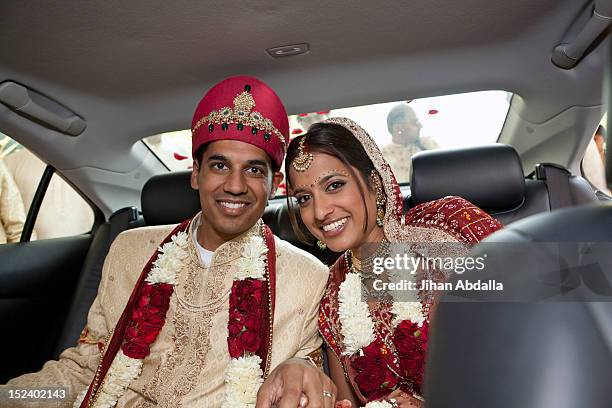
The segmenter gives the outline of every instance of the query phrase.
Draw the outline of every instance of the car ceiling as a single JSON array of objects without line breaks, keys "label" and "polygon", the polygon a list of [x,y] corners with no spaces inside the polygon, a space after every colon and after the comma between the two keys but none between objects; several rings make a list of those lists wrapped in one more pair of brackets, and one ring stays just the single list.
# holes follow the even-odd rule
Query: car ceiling
[{"label": "car ceiling", "polygon": [[[59,169],[78,186],[86,190],[85,184],[121,185],[134,192],[149,175],[163,170],[137,141],[146,136],[165,131],[188,128],[195,105],[209,86],[231,74],[253,74],[273,85],[292,113],[485,89],[502,89],[519,94],[522,103],[515,112],[517,125],[504,129],[506,141],[520,145],[521,126],[544,124],[574,107],[594,107],[583,115],[587,128],[600,111],[603,48],[600,44],[573,70],[557,69],[550,61],[551,48],[572,36],[586,21],[592,9],[588,1],[564,0],[432,0],[279,2],[275,1],[122,1],[86,2],[67,0],[60,2],[21,1],[0,3],[0,82],[11,79],[46,95],[81,115],[87,123],[87,130],[79,137],[69,137],[30,122],[0,105],[0,130],[14,137]],[[304,42],[311,44],[309,54],[273,59],[265,52],[266,48]],[[111,175],[130,174],[140,168],[140,177],[129,182],[112,179]],[[107,210],[115,206],[101,197],[102,191],[92,191],[95,201]]]},{"label": "car ceiling", "polygon": [[[484,0],[459,1],[387,1],[383,2],[327,1],[323,2],[231,1],[220,2],[184,2],[118,1],[96,2],[65,1],[41,8],[40,2],[14,2],[12,6],[5,3],[2,10],[0,48],[5,51],[4,65],[9,69],[107,98],[120,99],[172,89],[201,85],[203,79],[214,80],[232,72],[276,69],[303,69],[355,60],[419,53],[439,49],[492,44],[507,41],[539,22],[557,8],[558,0],[537,1],[527,0],[509,2]],[[269,46],[305,42],[312,44],[313,52],[306,57],[274,61],[263,51]]]}]

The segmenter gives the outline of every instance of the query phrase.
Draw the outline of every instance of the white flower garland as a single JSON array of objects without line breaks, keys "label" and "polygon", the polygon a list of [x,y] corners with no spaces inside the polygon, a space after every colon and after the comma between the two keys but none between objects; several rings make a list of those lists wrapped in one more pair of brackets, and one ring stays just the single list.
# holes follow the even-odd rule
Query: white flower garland
[{"label": "white flower garland", "polygon": [[125,392],[131,382],[140,375],[142,368],[142,360],[131,358],[125,355],[120,349],[109,369],[104,383],[98,394],[94,407],[105,408],[110,408],[114,407],[118,400]]},{"label": "white flower garland", "polygon": [[262,361],[258,355],[243,357],[232,359],[225,374],[225,399],[221,408],[235,408],[254,407],[256,400],[258,391],[263,382],[263,372],[260,365]]},{"label": "white flower garland", "polygon": [[173,285],[177,284],[176,270],[181,268],[184,260],[188,255],[187,249],[188,239],[187,233],[181,231],[171,237],[171,242],[168,242],[158,249],[161,254],[155,261],[151,270],[145,280],[151,284],[165,283]]},{"label": "white flower garland", "polygon": [[365,406],[364,408],[392,408],[393,406],[392,404],[387,401],[381,400],[383,401],[376,401],[368,402]]},{"label": "white flower garland", "polygon": [[[346,276],[345,280],[340,285],[338,294],[339,308],[338,312],[341,325],[340,331],[343,337],[344,350],[341,354],[348,355],[353,355],[370,344],[375,340],[374,328],[374,324],[369,311],[367,303],[361,300],[361,279],[358,273],[350,272]],[[394,302],[391,311],[394,315],[393,323],[393,327],[397,327],[403,320],[409,320],[421,327],[426,318],[422,310],[422,306],[420,302]]]},{"label": "white flower garland", "polygon": [[[93,405],[94,408],[110,408],[114,407],[131,382],[140,375],[142,368],[142,360],[131,358],[125,355],[122,350],[119,350],[107,372],[102,386]],[[171,241],[157,249],[160,254],[154,263],[154,266],[146,277],[145,281],[151,284],[164,283],[172,285],[177,285],[176,271],[180,269],[184,260],[188,255],[187,249],[188,239],[187,233],[181,231],[171,237]],[[86,388],[77,398],[73,406],[75,408],[79,408],[89,388]]]},{"label": "white flower garland", "polygon": [[345,348],[342,354],[347,355],[352,355],[375,340],[374,331],[374,323],[371,318],[367,303],[361,301],[361,279],[358,274],[351,272],[346,275],[345,281],[340,284],[338,296],[339,302],[339,317]]},{"label": "white flower garland", "polygon": [[244,280],[248,278],[263,280],[265,279],[265,263],[266,255],[268,250],[263,239],[258,236],[253,236],[248,238],[248,241],[243,248],[242,254],[242,258],[238,260],[236,271],[234,277],[235,280]]},{"label": "white flower garland", "polygon": [[424,321],[425,322],[426,318],[423,312],[421,302],[394,302],[391,311],[395,315],[392,323],[393,327],[397,327],[402,321],[409,320],[421,327]]},{"label": "white flower garland", "polygon": [[[251,408],[255,406],[257,395],[259,388],[263,382],[263,373],[261,369],[261,358],[256,355],[236,358],[232,358],[225,374],[225,399],[221,408]],[[234,280],[244,280],[250,278],[260,280],[265,280],[265,262],[268,249],[263,238],[256,236],[251,236],[245,245],[242,252],[242,258],[238,260],[236,270],[234,276]]]}]

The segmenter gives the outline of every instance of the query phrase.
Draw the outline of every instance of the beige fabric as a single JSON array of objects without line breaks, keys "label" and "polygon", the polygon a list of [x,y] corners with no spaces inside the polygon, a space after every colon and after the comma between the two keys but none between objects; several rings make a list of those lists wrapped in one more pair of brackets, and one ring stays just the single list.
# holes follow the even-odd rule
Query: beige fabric
[{"label": "beige fabric", "polygon": [[399,183],[409,183],[411,178],[412,166],[411,157],[417,153],[426,150],[435,149],[439,147],[433,139],[425,137],[421,137],[419,140],[424,149],[417,145],[413,144],[406,146],[392,142],[382,148],[382,154],[391,167]]},{"label": "beige fabric", "polygon": [[[54,174],[48,187],[34,226],[34,233],[31,240],[44,239],[77,235],[90,231],[94,220],[94,214],[91,208],[87,203],[69,184],[56,174]],[[26,212],[29,208],[44,171],[46,164],[25,148],[8,155],[5,159],[7,166],[11,171],[22,196]]]},{"label": "beige fabric", "polygon": [[[134,381],[124,396],[119,400],[117,407],[219,407],[223,399],[223,376],[230,359],[227,349],[227,335],[228,301],[234,269],[246,236],[256,231],[257,225],[246,234],[224,244],[215,251],[210,268],[203,268],[190,233],[190,262],[179,274],[179,282],[172,297],[165,325],[144,363],[142,375]],[[328,269],[314,257],[276,237],[277,265],[277,296],[272,355],[272,368],[292,356],[304,356],[320,347],[321,340],[317,332],[317,313],[328,275]],[[172,230],[171,226],[134,229],[120,234],[113,244],[105,263],[98,295],[89,313],[88,327],[93,338],[103,338],[116,323],[143,267],[165,236]],[[91,380],[99,359],[98,346],[81,344],[62,353],[60,361],[47,362],[40,372],[19,377],[10,381],[8,385],[13,387],[70,386],[71,403],[57,406],[71,406],[72,402]]]},{"label": "beige fabric", "polygon": [[26,217],[23,201],[18,188],[10,172],[2,160],[0,158],[0,244],[19,242]]}]

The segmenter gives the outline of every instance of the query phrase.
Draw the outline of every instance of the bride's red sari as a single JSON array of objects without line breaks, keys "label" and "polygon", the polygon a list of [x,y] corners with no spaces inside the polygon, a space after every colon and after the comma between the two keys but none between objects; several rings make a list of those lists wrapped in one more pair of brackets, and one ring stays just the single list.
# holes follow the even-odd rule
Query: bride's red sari
[{"label": "bride's red sari", "polygon": [[[420,326],[406,319],[398,325],[393,324],[392,302],[379,302],[369,309],[374,325],[374,341],[353,355],[347,355],[344,348],[342,330],[339,315],[338,292],[350,269],[350,257],[345,253],[332,265],[326,291],[321,303],[319,318],[319,329],[326,343],[341,363],[347,378],[360,401],[364,403],[385,397],[397,388],[412,395],[422,396],[423,374],[430,316],[427,312],[427,320]],[[493,232],[501,228],[501,224],[465,199],[452,196],[415,206],[402,218],[402,198],[398,183],[379,149],[369,135],[355,123],[348,119],[334,118],[325,122],[342,125],[352,132],[365,149],[382,179],[387,199],[383,231],[389,243],[436,243],[441,242],[456,243],[452,248],[456,253],[445,255],[458,256],[467,252],[469,248]],[[428,311],[431,304],[424,304],[424,310]]]}]

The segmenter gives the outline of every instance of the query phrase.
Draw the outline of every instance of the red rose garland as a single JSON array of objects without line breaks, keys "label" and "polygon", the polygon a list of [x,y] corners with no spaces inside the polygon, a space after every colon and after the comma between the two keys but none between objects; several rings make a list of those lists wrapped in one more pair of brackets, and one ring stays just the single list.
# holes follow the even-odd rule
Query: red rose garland
[{"label": "red rose garland", "polygon": [[387,346],[374,332],[374,323],[367,304],[361,300],[361,276],[353,271],[347,262],[347,267],[351,272],[347,273],[339,287],[338,298],[338,313],[343,345],[342,355],[349,355],[349,362],[356,373],[355,382],[364,396],[369,400],[374,400],[387,395],[399,386],[408,389],[414,393],[421,393],[427,336],[427,323],[421,302],[393,302],[390,311],[394,317],[392,324],[393,329],[392,336],[393,344]]},{"label": "red rose garland", "polygon": [[357,374],[355,380],[363,394],[370,399],[379,399],[389,394],[398,384],[398,379],[388,367],[392,364],[393,355],[378,338],[373,343],[362,349],[363,355],[358,355],[352,358],[352,365]]},{"label": "red rose garland", "polygon": [[268,298],[268,288],[272,280],[268,266],[274,267],[274,250],[273,236],[265,226],[263,232],[264,237],[252,236],[243,247],[242,258],[238,261],[229,301],[228,334],[227,340],[229,353],[232,358],[225,374],[225,398],[222,404],[222,408],[250,407],[255,405],[258,390],[263,382],[264,372],[269,359],[271,355],[258,355],[262,342],[271,341],[271,332],[267,332],[265,324],[272,324],[272,318],[265,306],[272,308],[273,297]]},{"label": "red rose garland", "polygon": [[126,356],[136,359],[142,359],[150,354],[150,346],[156,339],[165,322],[167,311],[169,307],[170,299],[173,293],[173,286],[169,284],[160,283],[155,285],[146,284],[138,301],[137,307],[134,311],[125,333],[125,341],[121,348]]},{"label": "red rose garland", "polygon": [[410,321],[404,321],[394,330],[393,342],[397,350],[400,361],[400,367],[404,376],[413,380],[414,388],[415,392],[422,394],[422,389],[424,369],[427,347],[428,329],[429,325],[427,321],[420,326]]},{"label": "red rose garland", "polygon": [[249,278],[247,279],[234,281],[231,291],[229,302],[228,339],[228,347],[229,353],[232,358],[238,358],[250,354],[254,354],[260,346],[261,340],[262,306],[262,302],[264,295],[265,281]]},{"label": "red rose garland", "polygon": [[421,326],[408,320],[404,320],[395,328],[392,339],[399,358],[399,367],[394,361],[394,355],[382,341],[378,338],[368,346],[363,348],[360,354],[353,355],[350,359],[351,365],[356,373],[355,380],[361,392],[370,400],[374,400],[382,398],[394,390],[398,385],[407,384],[415,393],[422,394],[422,388],[427,346],[428,330],[428,322],[424,322]]}]

